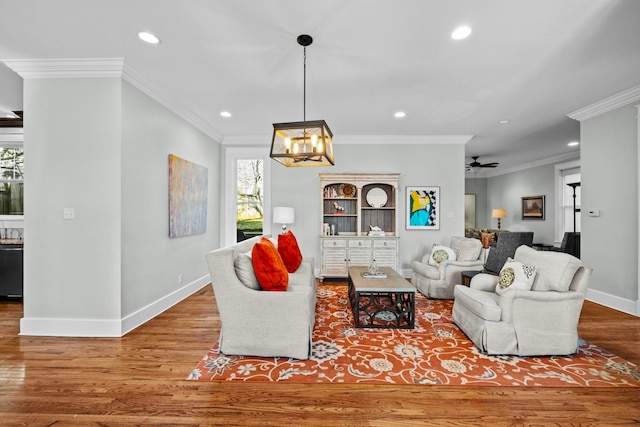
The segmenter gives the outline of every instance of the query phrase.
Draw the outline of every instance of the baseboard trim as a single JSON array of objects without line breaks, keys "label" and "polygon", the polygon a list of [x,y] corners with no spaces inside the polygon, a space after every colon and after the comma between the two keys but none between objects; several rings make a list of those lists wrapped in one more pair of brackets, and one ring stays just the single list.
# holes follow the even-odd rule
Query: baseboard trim
[{"label": "baseboard trim", "polygon": [[121,336],[123,336],[139,326],[145,323],[165,311],[199,290],[211,282],[209,273],[201,277],[177,290],[144,307],[129,315],[124,317],[122,320]]},{"label": "baseboard trim", "polygon": [[47,336],[70,337],[121,337],[121,322],[116,319],[84,319],[40,318],[30,318],[24,317],[20,319],[20,336]]},{"label": "baseboard trim", "polygon": [[586,299],[590,301],[625,313],[640,317],[640,300],[636,301],[623,298],[592,289],[588,289],[587,292]]},{"label": "baseboard trim", "polygon": [[210,276],[207,274],[138,310],[122,319],[71,319],[49,318],[31,318],[23,317],[20,321],[20,336],[49,336],[72,337],[121,337],[165,311],[210,283]]}]

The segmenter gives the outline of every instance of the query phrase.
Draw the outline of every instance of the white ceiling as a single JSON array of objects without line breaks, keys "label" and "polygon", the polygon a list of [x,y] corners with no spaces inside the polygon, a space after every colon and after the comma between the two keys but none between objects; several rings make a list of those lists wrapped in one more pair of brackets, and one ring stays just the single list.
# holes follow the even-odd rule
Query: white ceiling
[{"label": "white ceiling", "polygon": [[[475,135],[466,146],[466,156],[479,155],[481,162],[501,162],[494,174],[520,165],[541,163],[546,159],[576,157],[579,149],[566,147],[568,142],[579,139],[579,124],[565,115],[640,84],[640,0],[243,0],[0,0],[0,59],[125,58],[125,64],[183,110],[223,143],[244,136],[257,136],[269,144],[274,122],[302,121],[303,51],[296,41],[298,34],[311,34],[315,40],[307,50],[307,119],[325,119],[335,135],[335,143],[349,136],[376,135],[412,136],[423,135]],[[22,109],[18,77],[0,64],[0,110]],[[449,36],[460,23],[469,25],[473,32],[467,39],[456,41]],[[147,45],[137,38],[138,31],[152,31],[162,40],[158,46]],[[403,120],[392,117],[398,109],[407,112]],[[225,120],[219,112],[230,111],[234,116]],[[496,123],[505,119],[511,120],[506,126]]]}]

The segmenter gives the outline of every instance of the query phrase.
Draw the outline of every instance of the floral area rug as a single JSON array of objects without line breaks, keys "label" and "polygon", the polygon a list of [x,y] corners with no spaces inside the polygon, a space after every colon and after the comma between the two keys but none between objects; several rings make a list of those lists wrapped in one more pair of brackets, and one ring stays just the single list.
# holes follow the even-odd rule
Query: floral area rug
[{"label": "floral area rug", "polygon": [[640,371],[637,366],[581,339],[578,353],[571,356],[540,357],[488,356],[480,353],[451,320],[452,301],[430,300],[416,292],[415,329],[371,329],[355,328],[353,316],[349,305],[346,286],[320,285],[318,292],[318,302],[311,357],[307,360],[222,355],[217,350],[217,344],[207,353],[188,377],[189,380],[213,381],[247,381],[309,383],[413,384],[436,385],[521,386],[640,386]]}]

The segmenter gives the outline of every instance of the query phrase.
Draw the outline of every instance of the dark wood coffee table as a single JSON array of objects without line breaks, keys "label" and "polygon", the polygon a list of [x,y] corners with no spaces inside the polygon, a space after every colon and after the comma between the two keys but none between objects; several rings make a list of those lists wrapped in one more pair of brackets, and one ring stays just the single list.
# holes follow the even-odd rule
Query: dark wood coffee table
[{"label": "dark wood coffee table", "polygon": [[348,269],[349,300],[355,321],[355,326],[359,328],[384,328],[413,329],[415,322],[415,294],[416,288],[390,267],[380,267],[379,272],[386,274],[386,278],[363,278],[362,273],[368,273],[368,268],[363,266],[353,266]]}]

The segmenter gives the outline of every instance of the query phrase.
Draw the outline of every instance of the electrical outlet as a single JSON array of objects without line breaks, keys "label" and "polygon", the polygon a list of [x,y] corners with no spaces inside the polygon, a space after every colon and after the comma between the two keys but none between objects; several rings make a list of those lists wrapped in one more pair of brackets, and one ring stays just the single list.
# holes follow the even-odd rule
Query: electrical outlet
[{"label": "electrical outlet", "polygon": [[64,208],[63,211],[63,218],[66,219],[72,220],[75,219],[75,215],[74,208]]},{"label": "electrical outlet", "polygon": [[182,282],[182,274],[179,274],[178,277],[178,284],[181,284]]}]

